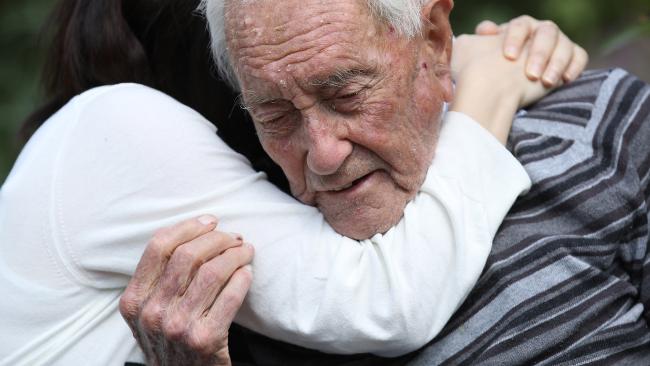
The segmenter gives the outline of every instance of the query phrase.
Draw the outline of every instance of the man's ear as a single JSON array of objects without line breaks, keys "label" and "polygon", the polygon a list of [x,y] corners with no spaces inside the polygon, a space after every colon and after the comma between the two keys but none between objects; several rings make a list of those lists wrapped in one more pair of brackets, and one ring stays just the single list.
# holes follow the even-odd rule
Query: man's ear
[{"label": "man's ear", "polygon": [[423,34],[426,47],[427,57],[431,57],[434,63],[437,74],[445,89],[445,100],[450,101],[453,93],[452,90],[450,66],[453,42],[452,38],[453,34],[449,20],[449,16],[454,5],[454,0],[429,0],[422,10],[422,16],[424,21]]},{"label": "man's ear", "polygon": [[451,50],[453,33],[450,24],[449,17],[454,5],[454,0],[429,0],[422,10],[422,15],[424,22],[423,35],[429,46],[435,53],[435,55],[439,55],[441,59],[435,61],[444,61],[448,63],[451,58]]}]

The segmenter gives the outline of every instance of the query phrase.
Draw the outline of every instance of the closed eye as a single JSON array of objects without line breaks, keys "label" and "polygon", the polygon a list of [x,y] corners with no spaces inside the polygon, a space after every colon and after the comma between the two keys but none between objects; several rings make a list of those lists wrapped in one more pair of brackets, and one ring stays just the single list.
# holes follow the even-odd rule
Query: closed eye
[{"label": "closed eye", "polygon": [[367,88],[361,88],[357,90],[352,92],[346,92],[336,96],[330,101],[330,106],[332,110],[343,113],[353,113],[357,111],[360,107],[362,102],[364,92]]},{"label": "closed eye", "polygon": [[277,115],[279,116],[274,116],[260,121],[260,123],[265,125],[268,124],[273,124],[273,123],[281,121],[286,115]]},{"label": "closed eye", "polygon": [[296,114],[292,112],[271,115],[264,119],[258,119],[257,123],[259,127],[258,132],[268,136],[278,137],[282,137],[290,135],[297,128],[298,122]]},{"label": "closed eye", "polygon": [[357,91],[339,96],[336,97],[336,99],[343,100],[351,99],[356,97],[360,95],[361,90]]}]

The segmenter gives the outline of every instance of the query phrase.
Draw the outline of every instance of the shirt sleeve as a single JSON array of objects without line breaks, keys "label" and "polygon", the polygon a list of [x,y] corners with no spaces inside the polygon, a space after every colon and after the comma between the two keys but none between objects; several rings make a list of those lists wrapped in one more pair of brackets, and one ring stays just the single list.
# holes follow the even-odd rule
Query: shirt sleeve
[{"label": "shirt sleeve", "polygon": [[235,321],[257,332],[279,340],[327,352],[344,354],[369,352],[387,356],[403,354],[421,347],[438,333],[475,284],[486,261],[495,232],[517,196],[531,185],[527,175],[512,155],[474,121],[459,113],[449,113],[443,125],[435,160],[417,197],[407,205],[402,221],[387,233],[360,242],[336,234],[317,209],[301,204],[266,181],[264,174],[255,172],[245,158],[229,149],[216,135],[214,127],[199,114],[156,91],[138,85],[120,85],[86,100],[80,99],[77,123],[63,142],[53,189],[57,234],[66,267],[80,284],[101,289],[125,288],[149,239],[155,229],[210,212],[220,219],[218,230],[242,233],[256,248],[253,285]]}]

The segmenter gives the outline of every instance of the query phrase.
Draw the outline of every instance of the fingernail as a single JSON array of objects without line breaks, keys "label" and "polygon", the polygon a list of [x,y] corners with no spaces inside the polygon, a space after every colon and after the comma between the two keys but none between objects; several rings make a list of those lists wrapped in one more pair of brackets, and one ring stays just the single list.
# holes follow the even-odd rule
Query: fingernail
[{"label": "fingernail", "polygon": [[251,273],[253,273],[253,269],[252,265],[248,264],[249,265],[246,265],[242,268],[245,270]]},{"label": "fingernail", "polygon": [[573,76],[568,72],[566,72],[563,76],[563,78],[565,82],[569,82],[573,80]]},{"label": "fingernail", "polygon": [[529,75],[535,78],[540,78],[542,75],[543,70],[543,66],[541,63],[537,62],[532,62],[529,68]]},{"label": "fingernail", "polygon": [[243,240],[243,236],[241,234],[235,233],[228,233],[232,238],[236,240],[241,240],[239,241]]},{"label": "fingernail", "polygon": [[253,255],[255,252],[255,247],[251,244],[246,242],[243,244],[244,248],[246,248],[252,251]]},{"label": "fingernail", "polygon": [[517,58],[518,49],[514,46],[507,46],[505,50],[505,56],[511,59],[513,59]]},{"label": "fingernail", "polygon": [[549,84],[549,85],[553,85],[557,84],[559,77],[559,75],[555,72],[551,70],[547,70],[547,71],[543,77],[543,82]]},{"label": "fingernail", "polygon": [[199,216],[198,220],[201,224],[207,226],[215,224],[217,221],[215,217],[209,215],[205,215],[200,217]]}]

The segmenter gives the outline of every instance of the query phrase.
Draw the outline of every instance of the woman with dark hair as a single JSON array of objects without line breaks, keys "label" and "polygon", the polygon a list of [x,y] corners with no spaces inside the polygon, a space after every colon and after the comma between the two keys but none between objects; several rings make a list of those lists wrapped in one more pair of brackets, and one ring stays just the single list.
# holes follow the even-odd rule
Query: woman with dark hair
[{"label": "woman with dark hair", "polygon": [[99,0],[95,1],[63,0],[55,7],[44,32],[50,44],[43,72],[43,85],[45,93],[45,103],[26,119],[20,132],[25,141],[53,114],[75,96],[94,87],[128,82],[142,84],[161,91],[202,114],[218,128],[218,133],[233,149],[247,157],[256,169],[267,172],[270,182],[287,191],[286,180],[277,166],[264,153],[257,139],[254,128],[245,111],[240,108],[235,94],[218,78],[210,57],[209,36],[205,20],[197,11],[200,0],[175,1],[171,0],[143,0],[133,1]]},{"label": "woman with dark hair", "polygon": [[[254,329],[256,322],[276,323],[277,332],[297,343],[340,353],[383,352],[388,355],[400,354],[417,348],[435,336],[478,278],[488,253],[492,235],[514,199],[529,183],[524,171],[504,149],[467,117],[452,114],[448,116],[472,131],[484,151],[468,154],[467,164],[489,161],[513,179],[496,188],[483,204],[494,203],[488,227],[467,222],[459,226],[457,207],[435,203],[436,186],[422,194],[422,203],[409,205],[413,219],[403,221],[391,236],[358,242],[336,234],[315,209],[300,204],[271,185],[231,148],[244,154],[260,170],[265,170],[277,185],[284,188],[282,176],[261,150],[251,125],[236,107],[233,96],[213,76],[204,21],[192,14],[199,1],[66,1],[61,2],[53,21],[55,31],[45,76],[48,102],[29,119],[24,132],[35,131],[0,194],[0,257],[2,261],[0,286],[10,297],[0,305],[0,320],[4,325],[0,355],[5,364],[62,364],[85,361],[103,364],[122,364],[127,361],[142,361],[141,353],[117,310],[119,299],[143,251],[143,245],[156,229],[207,211],[220,216],[220,230],[244,232],[257,248],[256,266],[276,269],[276,278],[257,277],[249,301],[276,306],[278,299],[298,306],[310,292],[326,283],[329,293],[313,295],[328,305],[321,308],[339,314],[341,319],[324,319],[302,334],[284,312],[258,312],[259,307],[245,305],[241,314]],[[408,277],[431,288],[441,299],[405,299],[415,309],[428,302],[427,310],[408,318],[408,324],[385,324],[381,321],[387,312],[399,317],[405,309],[379,301],[372,291],[386,292],[382,285],[363,283],[356,289],[369,295],[375,304],[326,302],[341,291],[339,284],[350,280],[345,271],[324,280],[296,282],[305,271],[326,271],[325,265],[343,258],[339,270],[363,257],[355,271],[393,275],[407,269],[413,274]],[[228,268],[223,289],[217,290],[215,304],[227,294],[231,310],[217,309],[211,316],[227,327],[251,282],[245,266],[252,259],[252,249],[236,235],[214,232],[221,246],[219,268]],[[404,263],[394,262],[392,242],[415,232],[413,221],[426,220],[422,227],[436,226],[435,235],[420,233],[425,240],[409,242],[411,255]],[[445,230],[466,233],[489,240],[469,243],[444,234],[445,224],[431,223],[432,210],[455,224]],[[345,306],[364,307],[370,319],[380,313],[379,321],[347,319]],[[512,64],[523,90],[536,87],[538,97],[544,94],[539,85],[527,86],[521,62]],[[468,255],[454,264],[439,248],[446,246]],[[213,217],[203,216],[193,222],[211,230],[217,225]],[[574,63],[562,65],[565,70],[581,69],[586,61],[577,57]],[[424,277],[418,265],[439,269]],[[457,146],[447,142],[449,150],[467,148],[467,141]],[[464,87],[458,87],[457,100],[464,101]],[[384,327],[380,336],[365,328]],[[433,251],[420,244],[435,241]],[[470,202],[459,213],[477,208]],[[304,320],[296,309],[294,324]],[[220,140],[208,120],[218,125]],[[496,124],[501,133],[507,120]],[[458,284],[452,290],[445,283]],[[213,250],[199,245],[197,250]],[[406,328],[411,334],[398,333]]]}]

